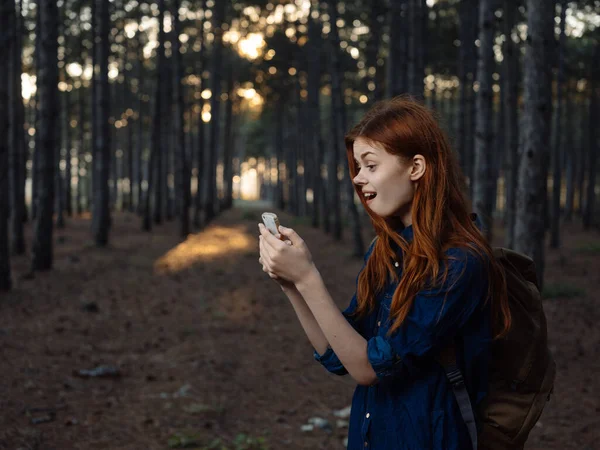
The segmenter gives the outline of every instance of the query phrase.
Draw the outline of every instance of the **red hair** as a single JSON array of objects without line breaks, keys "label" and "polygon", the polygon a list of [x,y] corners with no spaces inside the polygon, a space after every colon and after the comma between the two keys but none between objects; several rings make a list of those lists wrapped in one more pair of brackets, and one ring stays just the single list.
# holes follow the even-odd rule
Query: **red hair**
[{"label": "red hair", "polygon": [[[429,280],[439,280],[440,270],[440,261],[446,259],[444,252],[451,247],[465,248],[485,261],[489,276],[488,298],[491,302],[494,336],[500,337],[506,334],[511,324],[505,277],[502,269],[493,257],[491,246],[472,220],[464,177],[458,163],[457,155],[453,152],[445,135],[432,112],[407,95],[376,103],[345,138],[345,142],[351,177],[356,177],[358,170],[353,151],[354,142],[359,137],[408,162],[419,153],[426,160],[426,170],[415,190],[411,213],[414,238],[410,244],[396,232],[392,223],[370,211],[358,187],[353,185],[370,218],[378,237],[373,250],[358,278],[356,315],[361,316],[374,309],[376,295],[384,289],[389,274],[396,278],[398,284],[391,303],[390,317],[393,322],[390,328],[390,333],[398,329],[406,318],[417,293],[424,288]],[[392,247],[392,241],[402,249],[403,276],[398,280],[392,262],[396,255]],[[447,264],[441,283],[445,283],[448,273]]]}]

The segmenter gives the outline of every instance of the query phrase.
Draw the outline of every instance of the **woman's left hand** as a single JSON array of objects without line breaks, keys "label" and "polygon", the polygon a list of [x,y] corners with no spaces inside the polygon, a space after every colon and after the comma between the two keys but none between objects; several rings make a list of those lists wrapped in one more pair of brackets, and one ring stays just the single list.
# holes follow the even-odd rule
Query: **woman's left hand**
[{"label": "woman's left hand", "polygon": [[263,224],[259,224],[260,235],[259,239],[260,257],[262,263],[270,274],[272,273],[278,277],[296,284],[303,280],[314,269],[314,265],[310,251],[300,236],[292,229],[280,226],[279,231],[283,237],[291,241],[290,245],[272,235]]}]

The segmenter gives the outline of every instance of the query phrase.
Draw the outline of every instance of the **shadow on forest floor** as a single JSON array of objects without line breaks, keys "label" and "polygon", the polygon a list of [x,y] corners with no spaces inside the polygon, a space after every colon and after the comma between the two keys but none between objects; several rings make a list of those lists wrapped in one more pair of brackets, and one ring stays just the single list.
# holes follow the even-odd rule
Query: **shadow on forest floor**
[{"label": "shadow on forest floor", "polygon": [[[13,258],[15,289],[0,298],[0,336],[2,359],[0,374],[0,448],[77,449],[116,449],[217,448],[215,439],[220,439],[227,449],[341,449],[347,430],[333,413],[349,405],[354,385],[351,379],[328,375],[312,358],[312,349],[281,290],[263,274],[258,263],[257,226],[261,209],[239,204],[200,233],[190,235],[184,243],[178,240],[176,222],[157,226],[151,234],[140,232],[140,220],[132,214],[115,214],[109,249],[97,249],[92,245],[89,220],[70,219],[65,230],[55,231],[55,268],[28,280],[29,256]],[[600,287],[600,234],[580,232],[578,223],[564,226],[564,249],[547,253],[547,299],[545,304],[551,344],[559,367],[555,393],[533,434],[528,449],[592,449],[600,439],[600,383],[595,375],[600,371],[600,307],[595,296]],[[282,212],[282,224],[292,225],[307,243],[333,297],[342,308],[350,300],[362,261],[350,258],[350,248]],[[302,432],[300,427],[316,416],[327,420],[331,426]]]}]

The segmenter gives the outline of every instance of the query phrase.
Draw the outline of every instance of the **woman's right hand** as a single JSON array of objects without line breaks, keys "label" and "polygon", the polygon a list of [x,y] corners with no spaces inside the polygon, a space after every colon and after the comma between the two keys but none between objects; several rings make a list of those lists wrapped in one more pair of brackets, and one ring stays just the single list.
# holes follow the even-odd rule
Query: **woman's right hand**
[{"label": "woman's right hand", "polygon": [[[284,292],[297,291],[295,284],[292,282],[279,277],[273,273],[268,270],[268,269],[262,260],[262,258],[259,258],[259,262],[262,266],[262,270],[269,275],[269,277],[278,283]],[[284,240],[285,244],[292,245],[290,240]]]}]

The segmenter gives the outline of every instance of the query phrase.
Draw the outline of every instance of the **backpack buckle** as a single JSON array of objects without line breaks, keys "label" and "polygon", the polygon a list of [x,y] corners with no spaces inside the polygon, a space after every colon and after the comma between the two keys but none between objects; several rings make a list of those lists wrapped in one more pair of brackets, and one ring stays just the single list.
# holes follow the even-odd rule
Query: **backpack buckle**
[{"label": "backpack buckle", "polygon": [[464,379],[459,369],[455,369],[446,373],[448,379],[453,386],[457,388],[462,388],[464,385]]}]

